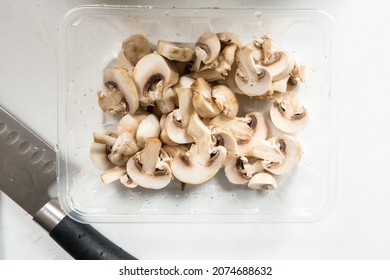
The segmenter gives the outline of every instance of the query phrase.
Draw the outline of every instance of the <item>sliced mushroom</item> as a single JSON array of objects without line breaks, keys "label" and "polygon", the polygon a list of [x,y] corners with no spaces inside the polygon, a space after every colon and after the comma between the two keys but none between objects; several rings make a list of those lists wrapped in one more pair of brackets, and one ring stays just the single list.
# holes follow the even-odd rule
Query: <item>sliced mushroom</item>
[{"label": "sliced mushroom", "polygon": [[173,174],[176,178],[182,182],[190,184],[200,184],[212,178],[224,164],[227,152],[223,146],[214,147],[212,142],[211,131],[202,122],[195,111],[191,117],[191,119],[188,128],[188,133],[194,138],[195,142],[187,153],[180,152],[173,158],[171,166]]},{"label": "sliced mushroom", "polygon": [[211,94],[214,99],[216,104],[223,114],[230,118],[234,118],[238,115],[239,105],[237,99],[233,91],[230,90],[227,86],[221,85],[217,85],[212,88],[212,92]]},{"label": "sliced mushroom", "polygon": [[198,72],[192,72],[190,76],[196,79],[201,77],[205,79],[206,81],[210,82],[220,80],[225,80],[228,75],[230,71],[235,58],[235,54],[237,47],[234,43],[225,47],[224,48],[215,60],[208,64],[203,65]]},{"label": "sliced mushroom", "polygon": [[193,44],[187,43],[171,42],[163,40],[158,40],[156,50],[157,53],[161,55],[170,60],[176,61],[185,62],[191,61],[194,54]]},{"label": "sliced mushroom", "polygon": [[177,83],[179,77],[174,65],[159,54],[155,53],[151,53],[143,57],[136,65],[133,72],[133,78],[138,92],[140,105],[145,106],[152,105],[156,100],[160,99],[164,96],[164,92],[170,87]]},{"label": "sliced mushroom", "polygon": [[265,67],[269,71],[273,81],[277,81],[284,78],[289,76],[290,72],[293,70],[295,63],[293,57],[289,53],[280,51],[274,51],[273,45],[273,41],[267,36],[262,36],[263,41],[262,46],[263,55],[261,61],[261,65]]},{"label": "sliced mushroom", "polygon": [[277,184],[274,177],[267,173],[263,172],[255,175],[249,180],[248,185],[249,188],[259,190],[274,190],[278,188]]},{"label": "sliced mushroom", "polygon": [[160,134],[160,124],[158,119],[155,115],[151,114],[148,116],[143,120],[141,122],[138,127],[136,134],[136,138],[138,147],[143,148],[145,145],[146,139],[150,137],[156,137],[158,138]]},{"label": "sliced mushroom", "polygon": [[308,113],[307,111],[294,95],[290,93],[286,93],[279,101],[275,101],[271,107],[270,112],[270,116],[273,123],[277,128],[285,132],[290,133],[296,133],[300,131],[307,126],[308,120]]},{"label": "sliced mushroom", "polygon": [[109,160],[116,165],[120,166],[125,165],[129,158],[137,152],[139,151],[139,147],[137,145],[135,140],[134,135],[126,131],[119,135],[116,141],[111,150],[111,152],[108,156]]},{"label": "sliced mushroom", "polygon": [[287,85],[287,90],[290,91],[291,91],[296,88],[299,82],[305,83],[305,66],[303,65],[301,65],[296,62],[290,74]]},{"label": "sliced mushroom", "polygon": [[175,108],[175,100],[177,97],[175,91],[172,87],[168,87],[163,93],[163,97],[157,100],[156,101],[157,107],[158,107],[162,114],[164,114],[172,112]]},{"label": "sliced mushroom", "polygon": [[141,34],[136,34],[132,35],[122,42],[122,49],[125,56],[130,63],[134,66],[138,63],[140,59],[144,57],[146,55],[151,53],[151,46],[149,41],[147,37]]},{"label": "sliced mushroom", "polygon": [[244,156],[251,156],[253,148],[258,141],[263,140],[267,137],[268,127],[261,113],[257,112],[249,112],[243,117],[238,117],[231,119],[223,115],[219,115],[211,120],[209,124],[211,128],[214,127],[224,127],[228,129],[232,132],[235,137],[237,141],[237,154]]},{"label": "sliced mushroom", "polygon": [[160,156],[161,150],[161,141],[157,138],[147,138],[144,149],[136,154],[128,160],[127,165],[127,172],[129,176],[134,182],[140,186],[147,188],[154,189],[160,189],[166,187],[172,179],[172,175],[170,167],[168,163],[162,160]]},{"label": "sliced mushroom", "polygon": [[127,173],[125,175],[120,178],[120,181],[125,187],[130,188],[135,188],[139,185],[133,181]]},{"label": "sliced mushroom", "polygon": [[265,140],[260,140],[258,141],[254,141],[254,142],[249,153],[252,156],[256,158],[265,160],[271,162],[282,162],[284,159],[284,155],[281,151],[279,145],[276,144]]},{"label": "sliced mushroom", "polygon": [[188,134],[186,129],[189,123],[190,118],[194,110],[193,104],[192,103],[193,97],[191,89],[178,87],[176,90],[178,96],[179,104],[179,108],[170,113],[167,117],[165,124],[165,129],[168,137],[174,142],[180,144],[190,143],[193,142],[193,138]]},{"label": "sliced mushroom", "polygon": [[102,110],[111,114],[119,113],[127,113],[133,114],[138,108],[139,104],[139,100],[137,90],[133,80],[128,74],[127,70],[123,68],[119,67],[108,67],[104,72],[104,76],[103,78],[106,89],[105,95],[102,91],[98,91],[98,103]]},{"label": "sliced mushroom", "polygon": [[236,156],[231,159],[227,164],[224,169],[227,179],[233,184],[246,184],[252,177],[255,174],[263,171],[264,169],[260,160],[255,160],[254,162],[250,162],[248,158],[243,156]]},{"label": "sliced mushroom", "polygon": [[164,145],[163,148],[172,159],[180,152],[186,153],[189,149],[188,145],[175,145],[177,146]]},{"label": "sliced mushroom", "polygon": [[217,103],[213,100],[212,95],[212,90],[210,86],[207,81],[202,78],[197,78],[191,86],[193,93],[193,98],[192,102],[195,109],[199,115],[205,118],[212,118],[219,114],[223,110],[218,107]]},{"label": "sliced mushroom", "polygon": [[128,75],[131,77],[132,77],[132,73],[134,69],[134,65],[132,65],[128,59],[126,57],[123,51],[123,50],[119,52],[116,61],[116,66],[126,69],[128,71]]},{"label": "sliced mushroom", "polygon": [[126,168],[122,166],[116,166],[112,168],[104,171],[100,176],[103,183],[108,184],[117,180],[120,180],[126,173]]},{"label": "sliced mushroom", "polygon": [[289,79],[291,79],[291,77],[290,76],[286,76],[286,77],[277,81],[272,82],[272,89],[274,93],[272,94],[275,94],[275,92],[284,93],[287,91],[288,87]]},{"label": "sliced mushroom", "polygon": [[214,144],[214,146],[223,146],[226,148],[227,152],[235,155],[237,152],[237,141],[234,135],[231,131],[226,128],[222,127],[213,127],[211,131],[211,134],[213,138]]},{"label": "sliced mushroom", "polygon": [[113,146],[116,141],[117,135],[111,132],[103,133],[99,133],[93,132],[93,138],[95,143],[97,143],[104,144],[109,146]]},{"label": "sliced mushroom", "polygon": [[142,119],[129,114],[125,114],[119,121],[117,127],[117,134],[119,135],[125,132],[127,132],[135,136],[136,134],[136,132],[140,123],[146,116],[146,114],[142,114]]},{"label": "sliced mushroom", "polygon": [[280,162],[272,162],[265,160],[263,162],[263,167],[268,171],[273,174],[277,175],[281,175],[291,171],[299,162],[302,154],[302,149],[300,144],[296,138],[292,136],[286,134],[282,134],[278,136],[267,140],[278,145],[280,150],[284,156],[284,160]]},{"label": "sliced mushroom", "polygon": [[95,167],[102,170],[107,170],[112,168],[115,166],[112,162],[108,160],[108,155],[110,152],[110,147],[104,144],[98,143],[92,143],[90,147],[90,158]]},{"label": "sliced mushroom", "polygon": [[235,44],[236,45],[239,47],[241,47],[242,44],[240,39],[238,35],[230,32],[220,32],[216,34],[221,43],[225,45]]},{"label": "sliced mushroom", "polygon": [[268,70],[260,65],[256,64],[253,58],[252,50],[246,47],[241,48],[243,49],[237,49],[236,54],[237,69],[235,75],[235,82],[238,88],[245,94],[252,97],[256,97],[261,96],[265,94],[272,89],[272,78]]},{"label": "sliced mushroom", "polygon": [[190,71],[198,72],[202,62],[206,64],[210,63],[217,58],[221,48],[221,45],[217,35],[214,32],[206,31],[200,36],[195,44],[195,49],[194,47],[195,55],[195,59]]}]

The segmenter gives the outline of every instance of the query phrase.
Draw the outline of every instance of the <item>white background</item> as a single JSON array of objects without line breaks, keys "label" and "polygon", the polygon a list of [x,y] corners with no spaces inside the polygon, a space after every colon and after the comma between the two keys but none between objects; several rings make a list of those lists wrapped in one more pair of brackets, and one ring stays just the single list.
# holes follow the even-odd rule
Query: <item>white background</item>
[{"label": "white background", "polygon": [[[192,1],[183,0],[179,1],[116,1],[115,4],[153,5],[198,7],[203,6],[232,7],[236,6],[319,9],[329,13],[335,20],[338,27],[338,45],[337,56],[338,82],[335,88],[340,108],[339,174],[335,207],[327,217],[315,223],[205,224],[98,224],[94,226],[127,251],[142,259],[390,259],[390,171],[388,162],[390,157],[390,120],[388,112],[390,97],[389,87],[390,43],[390,3],[386,1],[330,1],[286,1]],[[0,104],[54,146],[56,141],[56,97],[58,30],[61,21],[67,11],[80,4],[103,3],[110,4],[115,1],[20,1],[1,0],[0,8]],[[0,259],[70,259],[31,218],[2,194],[0,200]]]}]

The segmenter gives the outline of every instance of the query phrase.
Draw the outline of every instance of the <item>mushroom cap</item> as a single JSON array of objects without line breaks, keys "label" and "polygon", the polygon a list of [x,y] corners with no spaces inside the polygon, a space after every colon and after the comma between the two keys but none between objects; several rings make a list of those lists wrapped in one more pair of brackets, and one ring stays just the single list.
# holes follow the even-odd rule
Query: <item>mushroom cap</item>
[{"label": "mushroom cap", "polygon": [[139,61],[141,58],[150,53],[151,53],[151,46],[149,41],[147,37],[141,34],[134,34],[132,35],[122,42],[122,49],[125,56],[132,65],[136,65]]},{"label": "mushroom cap", "polygon": [[279,145],[279,149],[280,149],[284,156],[284,160],[281,162],[272,162],[264,160],[263,163],[263,167],[268,171],[273,174],[277,175],[281,175],[291,171],[299,162],[302,154],[302,149],[300,144],[298,140],[294,137],[290,135],[285,134],[281,134],[276,137],[267,140],[270,142]]},{"label": "mushroom cap", "polygon": [[132,116],[134,115],[126,114],[119,120],[117,127],[117,134],[119,135],[123,133],[124,132],[128,132],[133,135],[135,135],[141,120],[138,120],[136,117]]},{"label": "mushroom cap", "polygon": [[[124,108],[118,112],[128,111],[131,115],[138,109],[139,105],[139,100],[136,86],[133,79],[129,75],[127,70],[123,68],[119,67],[109,67],[104,70],[103,80],[105,85],[107,89],[107,95],[99,95],[99,104],[102,108],[104,112],[105,110],[102,104],[110,102],[115,102],[110,95],[121,95],[122,99],[121,101],[125,100]],[[120,97],[114,97],[117,99]],[[112,100],[108,100],[109,97]]]},{"label": "mushroom cap", "polygon": [[138,147],[142,148],[145,146],[145,142],[147,138],[152,137],[156,137],[158,138],[160,134],[160,124],[158,119],[155,115],[151,114],[150,114],[143,120],[141,122],[138,127],[136,134],[136,138]]},{"label": "mushroom cap", "polygon": [[205,182],[213,177],[217,173],[224,163],[227,152],[225,148],[221,146],[215,148],[214,154],[210,156],[209,162],[205,165],[200,164],[197,160],[198,156],[197,152],[197,148],[195,144],[193,144],[190,150],[186,153],[180,152],[173,158],[171,166],[172,172],[174,176],[179,180],[184,183],[191,184],[200,184]]},{"label": "mushroom cap", "polygon": [[240,185],[248,183],[248,182],[250,178],[246,176],[246,174],[240,171],[243,169],[242,163],[243,165],[243,161],[242,157],[238,156],[234,157],[226,164],[224,170],[226,178],[227,176],[228,181],[234,184]]},{"label": "mushroom cap", "polygon": [[132,65],[128,59],[126,57],[122,49],[118,54],[116,61],[116,66],[126,69],[128,71],[128,75],[131,77],[132,77],[132,73],[134,69],[134,65]]},{"label": "mushroom cap", "polygon": [[278,187],[274,177],[271,174],[264,172],[256,174],[249,180],[248,185],[248,187],[252,189],[263,190],[274,190]]},{"label": "mushroom cap", "polygon": [[289,133],[296,133],[300,131],[306,127],[309,119],[308,115],[308,111],[305,109],[294,95],[290,93],[288,93],[278,101],[275,101],[272,105],[270,109],[270,116],[273,123],[277,128],[284,132]]},{"label": "mushroom cap", "polygon": [[139,98],[140,105],[144,106],[148,106],[154,103],[157,99],[161,99],[165,90],[175,84],[176,84],[179,78],[177,71],[174,65],[166,59],[160,55],[156,53],[152,53],[143,57],[137,64],[134,69],[133,74],[133,79],[136,86]]},{"label": "mushroom cap", "polygon": [[212,90],[210,86],[207,81],[202,78],[197,78],[191,86],[193,93],[193,97],[192,101],[195,111],[201,116],[205,118],[212,118],[218,115],[222,110],[218,108],[217,104],[215,102],[212,97]]},{"label": "mushroom cap", "polygon": [[164,90],[164,91],[161,98],[157,100],[156,101],[157,106],[161,112],[163,114],[172,112],[175,108],[175,99],[177,98],[175,90],[174,91],[172,87],[169,87]]},{"label": "mushroom cap", "polygon": [[194,54],[193,44],[187,43],[172,42],[163,40],[158,40],[156,50],[156,52],[168,59],[176,61],[185,62],[191,61]]}]

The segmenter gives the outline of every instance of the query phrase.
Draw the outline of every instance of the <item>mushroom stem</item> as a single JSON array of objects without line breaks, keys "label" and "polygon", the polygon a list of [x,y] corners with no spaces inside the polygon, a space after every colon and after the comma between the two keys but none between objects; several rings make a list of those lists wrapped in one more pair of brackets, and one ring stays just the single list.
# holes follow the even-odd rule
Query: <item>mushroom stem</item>
[{"label": "mushroom stem", "polygon": [[116,138],[111,136],[108,134],[104,134],[93,132],[93,136],[95,144],[96,143],[105,144],[109,146],[113,146],[115,143],[117,139]]},{"label": "mushroom stem", "polygon": [[118,166],[116,166],[112,168],[103,172],[101,175],[101,180],[106,184],[113,182],[120,179],[120,178],[126,174],[126,167]]},{"label": "mushroom stem", "polygon": [[154,174],[159,156],[160,150],[162,145],[160,140],[159,139],[154,137],[151,137],[146,139],[145,143],[145,147],[142,151],[140,155],[140,162],[142,165],[142,169],[145,174],[150,175]]}]

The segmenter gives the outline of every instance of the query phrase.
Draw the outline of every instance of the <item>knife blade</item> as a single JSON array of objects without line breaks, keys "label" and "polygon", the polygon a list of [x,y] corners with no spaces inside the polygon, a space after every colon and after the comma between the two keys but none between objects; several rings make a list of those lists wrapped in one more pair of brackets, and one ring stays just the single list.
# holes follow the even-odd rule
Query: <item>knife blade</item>
[{"label": "knife blade", "polygon": [[48,231],[50,236],[75,259],[137,259],[116,245],[88,224],[82,224],[68,217],[61,208],[58,200],[49,196],[48,187],[57,179],[56,168],[56,153],[53,148],[0,106],[0,189],[32,216],[35,221]]}]

